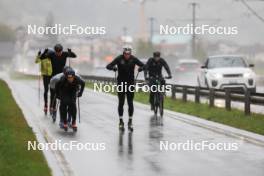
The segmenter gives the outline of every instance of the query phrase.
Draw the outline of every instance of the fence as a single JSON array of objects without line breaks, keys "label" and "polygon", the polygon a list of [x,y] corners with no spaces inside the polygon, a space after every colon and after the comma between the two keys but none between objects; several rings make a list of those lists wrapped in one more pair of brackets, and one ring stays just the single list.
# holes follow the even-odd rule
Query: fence
[{"label": "fence", "polygon": [[[180,93],[182,95],[181,99],[185,102],[187,101],[188,95],[194,95],[194,98],[196,103],[200,103],[201,97],[206,97],[209,101],[209,106],[214,108],[215,104],[215,99],[223,99],[225,102],[225,109],[228,111],[232,110],[231,109],[231,102],[233,101],[240,102],[244,103],[244,111],[245,115],[250,115],[251,111],[251,105],[259,105],[263,106],[264,104],[264,93],[255,93],[248,91],[250,90],[246,90],[243,92],[236,92],[230,89],[220,90],[216,89],[200,88],[202,87],[183,85],[173,84],[169,84],[172,86],[171,93],[171,97],[172,99],[176,99],[176,94]],[[107,84],[116,82],[114,78],[106,77],[94,76],[86,75],[82,75],[83,78],[88,81],[93,82],[102,82]],[[143,83],[145,82],[143,81],[137,81]]]}]

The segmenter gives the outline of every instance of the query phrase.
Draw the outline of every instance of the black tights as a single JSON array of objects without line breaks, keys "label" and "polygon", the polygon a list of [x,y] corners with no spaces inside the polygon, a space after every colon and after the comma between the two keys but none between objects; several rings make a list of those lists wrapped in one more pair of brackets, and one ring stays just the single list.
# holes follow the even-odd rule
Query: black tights
[{"label": "black tights", "polygon": [[[48,95],[49,87],[51,76],[45,76],[44,74],[43,78],[44,92],[44,99],[45,107],[47,107],[48,101]],[[50,93],[50,103],[52,100],[52,98]]]},{"label": "black tights", "polygon": [[68,110],[70,115],[72,119],[72,124],[75,124],[76,123],[76,119],[77,111],[76,103],[75,101],[71,103],[69,103],[61,102],[60,105],[60,116],[62,120],[64,123],[65,125],[67,122],[67,110]]},{"label": "black tights", "polygon": [[118,100],[119,98],[118,110],[119,116],[123,116],[123,112],[124,110],[123,108],[125,100],[125,96],[127,97],[128,109],[128,113],[130,117],[133,116],[134,108],[133,104],[134,92],[118,92]]}]

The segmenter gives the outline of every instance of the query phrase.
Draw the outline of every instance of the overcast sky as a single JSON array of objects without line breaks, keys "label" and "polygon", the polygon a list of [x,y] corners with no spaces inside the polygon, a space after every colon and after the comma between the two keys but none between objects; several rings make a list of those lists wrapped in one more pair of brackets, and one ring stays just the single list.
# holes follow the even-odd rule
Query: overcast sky
[{"label": "overcast sky", "polygon": [[[45,21],[46,16],[50,11],[54,14],[56,23],[67,24],[92,25],[103,26],[107,26],[107,34],[110,36],[116,36],[122,34],[122,29],[124,26],[128,27],[128,33],[133,35],[137,34],[139,30],[140,9],[139,0],[133,0],[128,1],[120,0],[45,0],[47,1],[39,0],[0,0],[0,22],[15,25],[24,25],[33,24],[42,25]],[[196,21],[199,24],[205,24],[225,26],[237,26],[238,28],[239,35],[233,36],[202,36],[208,39],[225,39],[234,41],[241,44],[249,44],[260,43],[264,44],[264,37],[263,33],[264,29],[264,22],[262,22],[254,16],[249,11],[241,2],[233,0],[196,0],[199,5],[197,8],[197,19],[205,19]],[[159,24],[180,25],[184,25],[192,21],[182,21],[179,19],[191,19],[191,8],[189,3],[194,1],[186,0],[148,0],[145,5],[145,10],[146,18],[152,17],[156,17],[155,27],[157,31],[159,28]],[[264,17],[264,1],[248,1],[248,3],[260,16]],[[174,23],[168,21],[168,19],[173,20]],[[218,22],[214,19],[221,19]]]}]

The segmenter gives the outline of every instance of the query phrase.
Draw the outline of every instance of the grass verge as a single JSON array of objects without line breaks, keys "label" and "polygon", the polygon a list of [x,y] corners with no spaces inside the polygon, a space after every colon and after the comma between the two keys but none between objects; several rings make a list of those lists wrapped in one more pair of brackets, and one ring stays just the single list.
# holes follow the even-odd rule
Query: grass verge
[{"label": "grass verge", "polygon": [[27,124],[20,109],[14,100],[8,87],[4,81],[0,80],[0,119],[1,123],[0,128],[0,175],[21,176],[30,176],[34,175],[43,176],[50,176],[51,172],[43,155],[42,151],[27,151],[27,141],[36,141],[36,138],[31,129]]},{"label": "grass verge", "polygon": [[[191,115],[211,121],[212,121],[227,125],[237,128],[249,131],[263,135],[264,135],[264,115],[262,114],[253,113],[249,116],[245,116],[243,111],[236,109],[232,109],[231,111],[227,111],[223,108],[215,107],[210,108],[208,104],[196,104],[198,103],[187,101],[189,102],[184,102],[180,100],[174,100],[169,97],[165,98],[164,108],[173,111]],[[149,99],[149,95],[148,93],[140,92],[136,92],[134,100],[136,101],[145,104],[149,104],[148,99]],[[89,88],[93,89],[93,85],[92,83],[88,83],[85,85]]]}]

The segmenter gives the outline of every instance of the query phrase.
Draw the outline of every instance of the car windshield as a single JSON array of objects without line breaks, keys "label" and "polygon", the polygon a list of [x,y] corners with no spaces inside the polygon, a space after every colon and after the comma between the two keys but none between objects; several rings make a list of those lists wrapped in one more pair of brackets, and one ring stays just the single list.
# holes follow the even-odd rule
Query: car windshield
[{"label": "car windshield", "polygon": [[215,68],[232,67],[246,67],[246,65],[245,60],[241,57],[217,57],[215,58],[210,58],[208,62],[208,68],[210,69]]},{"label": "car windshield", "polygon": [[195,68],[199,67],[199,64],[197,63],[182,63],[181,62],[180,67],[187,68]]}]

